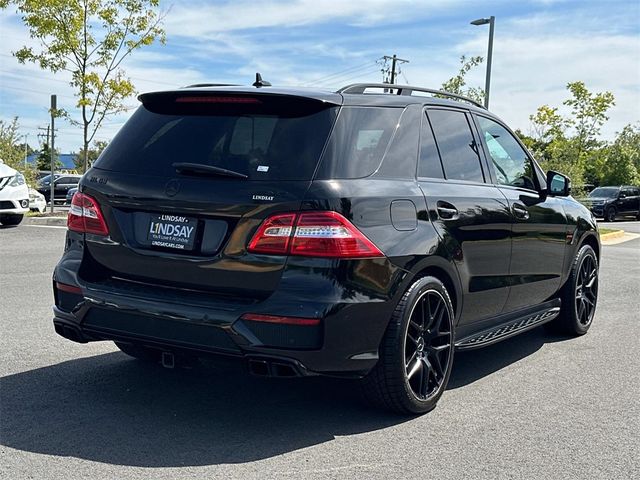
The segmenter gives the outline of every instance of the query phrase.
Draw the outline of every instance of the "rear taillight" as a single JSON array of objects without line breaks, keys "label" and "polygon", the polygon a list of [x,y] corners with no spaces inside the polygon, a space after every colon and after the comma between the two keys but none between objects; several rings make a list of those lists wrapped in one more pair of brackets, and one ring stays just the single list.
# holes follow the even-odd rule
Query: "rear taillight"
[{"label": "rear taillight", "polygon": [[383,253],[348,220],[337,212],[327,211],[293,214],[280,214],[271,216],[264,221],[248,245],[248,252],[255,253],[317,257],[344,258],[361,258],[382,257]]},{"label": "rear taillight", "polygon": [[90,233],[104,236],[108,235],[108,228],[100,209],[97,201],[88,195],[77,192],[73,196],[68,214],[67,225],[70,230],[82,233]]},{"label": "rear taillight", "polygon": [[298,317],[280,316],[248,313],[241,316],[241,319],[250,321],[268,323],[286,325],[311,326],[316,326],[320,324],[320,318],[306,318]]}]

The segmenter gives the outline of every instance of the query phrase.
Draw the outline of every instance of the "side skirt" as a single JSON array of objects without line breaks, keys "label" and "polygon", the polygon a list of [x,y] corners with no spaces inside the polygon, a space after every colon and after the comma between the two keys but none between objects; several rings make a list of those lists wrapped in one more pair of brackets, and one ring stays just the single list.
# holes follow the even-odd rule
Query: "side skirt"
[{"label": "side skirt", "polygon": [[513,314],[506,316],[504,321],[498,323],[474,333],[469,334],[459,339],[456,339],[455,346],[457,350],[469,350],[488,346],[526,331],[548,322],[556,318],[560,312],[560,299],[554,301],[539,305],[537,309],[533,311],[529,309],[526,313],[522,313],[514,318]]}]

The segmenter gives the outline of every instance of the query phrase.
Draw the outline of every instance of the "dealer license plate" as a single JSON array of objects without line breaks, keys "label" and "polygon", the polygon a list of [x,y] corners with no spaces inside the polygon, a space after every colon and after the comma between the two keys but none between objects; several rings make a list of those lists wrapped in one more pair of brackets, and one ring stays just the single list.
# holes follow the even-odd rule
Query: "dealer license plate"
[{"label": "dealer license plate", "polygon": [[147,238],[151,246],[176,249],[185,250],[193,250],[196,234],[197,220],[192,218],[170,214],[161,214],[159,215],[151,215],[149,225]]}]

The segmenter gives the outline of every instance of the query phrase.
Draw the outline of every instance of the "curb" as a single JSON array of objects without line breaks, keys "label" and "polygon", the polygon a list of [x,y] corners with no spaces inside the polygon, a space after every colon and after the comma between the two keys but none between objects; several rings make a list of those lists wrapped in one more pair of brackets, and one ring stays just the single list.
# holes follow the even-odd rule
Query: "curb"
[{"label": "curb", "polygon": [[619,238],[624,236],[626,231],[622,230],[618,230],[613,232],[602,234],[600,235],[600,239],[603,240],[609,240]]},{"label": "curb", "polygon": [[25,217],[22,224],[29,225],[54,226],[67,226],[67,217],[65,216],[63,217]]}]

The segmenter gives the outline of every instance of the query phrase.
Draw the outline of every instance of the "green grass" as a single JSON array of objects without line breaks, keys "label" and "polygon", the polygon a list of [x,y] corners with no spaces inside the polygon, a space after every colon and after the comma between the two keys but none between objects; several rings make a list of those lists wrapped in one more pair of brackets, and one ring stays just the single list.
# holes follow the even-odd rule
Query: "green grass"
[{"label": "green grass", "polygon": [[599,228],[599,232],[601,235],[615,232],[620,231],[620,229],[604,228]]}]

